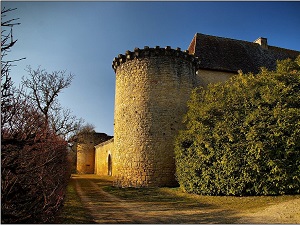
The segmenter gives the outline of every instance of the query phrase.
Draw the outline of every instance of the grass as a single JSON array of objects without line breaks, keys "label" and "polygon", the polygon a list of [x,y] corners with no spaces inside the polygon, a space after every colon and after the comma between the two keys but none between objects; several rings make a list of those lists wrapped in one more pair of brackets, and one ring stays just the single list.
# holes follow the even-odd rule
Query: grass
[{"label": "grass", "polygon": [[189,199],[193,201],[201,202],[205,204],[210,204],[216,207],[220,207],[220,208],[233,210],[238,212],[243,211],[248,211],[255,212],[272,205],[278,204],[284,202],[291,200],[300,198],[300,195],[293,195],[271,196],[248,196],[244,197],[226,196],[207,196],[192,194],[185,193],[179,189],[172,189],[162,188],[161,191],[177,196],[181,196]]},{"label": "grass", "polygon": [[112,187],[106,186],[104,190],[122,199],[130,201],[149,202],[173,202],[191,205],[200,204],[206,208],[215,208],[225,210],[229,210],[233,211],[237,213],[252,212],[256,212],[265,208],[269,206],[277,204],[291,200],[300,198],[300,195],[267,196],[249,196],[245,197],[223,196],[207,196],[185,193],[182,189],[178,188],[148,188],[144,189],[130,188],[122,188]]},{"label": "grass", "polygon": [[83,205],[80,198],[77,193],[76,190],[75,184],[75,180],[72,179],[71,178],[67,188],[66,199],[61,213],[57,219],[56,223],[63,224],[91,224],[95,223],[89,212]]},{"label": "grass", "polygon": [[186,200],[184,197],[177,195],[172,194],[172,192],[164,191],[165,190],[171,190],[171,188],[121,188],[109,186],[105,186],[107,187],[103,187],[103,190],[120,198],[124,200],[130,201],[151,202],[171,202],[175,201],[177,202],[181,200]]}]

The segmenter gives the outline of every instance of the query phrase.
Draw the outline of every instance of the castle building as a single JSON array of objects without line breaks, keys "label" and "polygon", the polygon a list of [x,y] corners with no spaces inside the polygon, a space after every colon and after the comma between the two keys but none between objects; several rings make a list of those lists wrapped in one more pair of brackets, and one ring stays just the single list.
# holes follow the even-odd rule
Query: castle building
[{"label": "castle building", "polygon": [[[180,48],[174,49],[168,46],[164,48],[157,46],[150,49],[147,45],[142,49],[136,48],[132,51],[127,51],[114,59],[112,66],[116,74],[115,108],[114,115],[114,138],[98,144],[93,150],[87,153],[94,162],[93,167],[95,171],[85,170],[100,175],[111,175],[115,177],[114,185],[122,187],[150,187],[173,186],[177,184],[175,176],[174,141],[179,130],[184,128],[182,121],[183,116],[187,111],[187,102],[193,89],[198,86],[206,87],[210,83],[223,82],[240,71],[258,73],[262,66],[272,70],[276,69],[276,61],[288,58],[295,59],[300,52],[267,45],[267,38],[259,38],[253,42],[242,41],[197,33],[192,40],[187,50],[182,52]],[[82,160],[81,165],[86,165]]]},{"label": "castle building", "polygon": [[112,136],[109,136],[104,133],[89,132],[85,132],[78,135],[74,145],[73,146],[76,150],[77,157],[76,158],[76,172],[80,174],[94,174],[95,170],[95,163],[98,163],[95,159],[95,145],[102,143],[112,138]]}]

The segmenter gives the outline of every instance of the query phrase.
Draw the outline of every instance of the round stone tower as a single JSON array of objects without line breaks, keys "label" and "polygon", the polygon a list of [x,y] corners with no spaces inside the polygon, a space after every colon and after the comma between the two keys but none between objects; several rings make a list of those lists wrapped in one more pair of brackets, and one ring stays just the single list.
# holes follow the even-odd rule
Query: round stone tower
[{"label": "round stone tower", "polygon": [[93,174],[95,169],[95,145],[96,145],[105,141],[113,137],[108,135],[104,133],[88,132],[82,132],[84,133],[80,133],[77,137],[77,140],[74,146],[76,150],[77,154],[77,160],[76,167],[77,173],[82,174]]},{"label": "round stone tower", "polygon": [[145,47],[143,49],[135,48],[133,52],[127,50],[125,55],[119,55],[114,60],[112,66],[116,74],[116,85],[114,127],[114,144],[115,148],[114,161],[114,166],[116,171],[115,178],[116,176],[115,185],[125,187],[148,187],[173,186],[177,184],[175,177],[174,139],[178,132],[178,130],[183,128],[182,119],[187,110],[187,100],[189,99],[191,91],[196,85],[196,73],[199,63],[197,59],[186,51],[181,51],[180,48],[172,49],[168,46],[164,49],[157,46],[154,48]]}]

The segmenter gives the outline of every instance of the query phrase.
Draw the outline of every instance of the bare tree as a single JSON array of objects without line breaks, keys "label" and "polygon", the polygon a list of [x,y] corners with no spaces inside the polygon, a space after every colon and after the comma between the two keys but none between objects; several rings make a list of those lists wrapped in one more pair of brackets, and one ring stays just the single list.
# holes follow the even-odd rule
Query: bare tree
[{"label": "bare tree", "polygon": [[81,126],[80,126],[75,135],[74,134],[70,140],[72,142],[83,142],[87,140],[87,136],[88,138],[91,134],[96,133],[95,128],[95,126],[93,124],[87,123],[85,124]]},{"label": "bare tree", "polygon": [[82,133],[95,133],[95,125],[88,123],[85,124],[79,127],[77,134]]},{"label": "bare tree", "polygon": [[[19,20],[19,18],[7,19],[4,18],[7,16],[7,13],[12,11],[16,10],[16,8],[12,9],[11,8],[7,9],[4,7],[5,8],[1,9],[1,25],[2,29],[1,33],[1,51],[7,51],[15,44],[17,40],[13,41],[12,28],[15,25],[20,25],[20,23],[15,21]],[[2,28],[9,27],[11,28],[9,33],[7,33],[6,29],[4,29]]]},{"label": "bare tree", "polygon": [[52,130],[58,135],[64,137],[67,141],[75,132],[76,134],[78,130],[81,125],[84,121],[83,119],[77,119],[77,117],[73,115],[72,114],[70,109],[68,109],[61,107],[59,103],[55,109],[56,110],[51,110],[50,116],[49,120],[52,127]]},{"label": "bare tree", "polygon": [[1,9],[1,124],[4,125],[10,120],[10,116],[7,112],[10,107],[11,103],[10,102],[15,91],[12,80],[9,73],[12,66],[13,66],[13,62],[19,61],[26,58],[22,58],[13,60],[7,60],[5,59],[13,46],[16,44],[17,40],[14,40],[13,35],[13,26],[21,24],[18,22],[19,18],[7,19],[8,14],[17,9],[10,9],[12,8],[6,9],[5,7]]},{"label": "bare tree", "polygon": [[29,75],[27,78],[23,77],[22,80],[22,84],[23,86],[22,91],[25,96],[32,101],[32,102],[39,110],[45,117],[45,123],[57,134],[62,136],[66,138],[69,134],[76,132],[80,126],[84,121],[81,119],[77,119],[75,116],[71,115],[71,111],[68,109],[64,109],[60,104],[58,100],[58,94],[70,86],[74,76],[73,74],[66,74],[66,71],[53,71],[51,74],[42,69],[33,70],[29,65],[27,71]]}]

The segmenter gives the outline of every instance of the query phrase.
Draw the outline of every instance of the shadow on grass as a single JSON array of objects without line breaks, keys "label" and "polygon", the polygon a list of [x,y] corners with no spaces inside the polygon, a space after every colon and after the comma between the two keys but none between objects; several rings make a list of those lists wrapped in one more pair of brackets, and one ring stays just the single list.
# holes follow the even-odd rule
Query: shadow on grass
[{"label": "shadow on grass", "polygon": [[[139,216],[144,218],[140,223],[170,223],[174,224],[181,223],[233,223],[239,219],[236,215],[235,211],[228,209],[224,209],[208,202],[202,202],[186,196],[176,195],[182,191],[178,188],[121,188],[110,186],[105,186],[101,189],[129,203],[137,204],[139,207]],[[99,186],[103,184],[96,182]]]},{"label": "shadow on grass", "polygon": [[55,222],[55,223],[60,224],[93,224],[95,223],[90,213],[82,204],[81,200],[76,191],[74,179],[70,179],[67,189],[66,198],[64,205],[60,214]]}]

